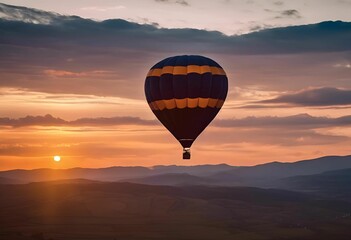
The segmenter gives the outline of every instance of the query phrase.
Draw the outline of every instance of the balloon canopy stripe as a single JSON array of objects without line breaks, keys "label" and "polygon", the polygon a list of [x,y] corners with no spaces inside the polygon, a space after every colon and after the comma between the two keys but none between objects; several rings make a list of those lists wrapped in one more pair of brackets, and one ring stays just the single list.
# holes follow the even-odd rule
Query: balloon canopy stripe
[{"label": "balloon canopy stripe", "polygon": [[227,77],[224,75],[213,75],[210,73],[199,74],[195,73],[190,73],[186,75],[179,75],[165,74],[160,77],[150,76],[146,78],[145,85],[145,90],[146,96],[148,103],[155,101],[162,100],[166,100],[176,98],[176,99],[193,98],[208,98],[219,99],[224,100],[226,97],[228,85]]},{"label": "balloon canopy stripe", "polygon": [[225,101],[220,99],[206,98],[188,98],[180,99],[172,98],[174,99],[162,100],[154,101],[149,103],[150,108],[154,111],[161,111],[167,109],[169,109],[167,110],[178,108],[176,109],[191,108],[219,108],[219,109],[223,106],[224,102]]},{"label": "balloon canopy stripe", "polygon": [[156,68],[150,69],[150,70],[147,75],[147,77],[153,76],[158,77],[162,76],[163,74],[182,75],[186,75],[190,73],[195,73],[199,74],[210,73],[214,75],[226,75],[225,71],[222,68],[213,66],[206,65],[202,66],[196,65],[190,65],[186,66],[165,66],[162,68]]},{"label": "balloon canopy stripe", "polygon": [[211,59],[203,56],[191,55],[185,55],[181,56],[176,56],[167,58],[159,62],[152,67],[152,69],[155,68],[162,68],[165,66],[185,66],[194,65],[203,66],[205,65],[217,67],[221,68],[221,66],[217,63]]}]

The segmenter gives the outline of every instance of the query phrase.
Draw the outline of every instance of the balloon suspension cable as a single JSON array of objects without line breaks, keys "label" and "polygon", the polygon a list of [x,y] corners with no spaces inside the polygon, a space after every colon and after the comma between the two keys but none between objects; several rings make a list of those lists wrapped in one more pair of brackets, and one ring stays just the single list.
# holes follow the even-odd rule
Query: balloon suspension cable
[{"label": "balloon suspension cable", "polygon": [[186,160],[191,158],[190,148],[183,148],[183,159]]}]

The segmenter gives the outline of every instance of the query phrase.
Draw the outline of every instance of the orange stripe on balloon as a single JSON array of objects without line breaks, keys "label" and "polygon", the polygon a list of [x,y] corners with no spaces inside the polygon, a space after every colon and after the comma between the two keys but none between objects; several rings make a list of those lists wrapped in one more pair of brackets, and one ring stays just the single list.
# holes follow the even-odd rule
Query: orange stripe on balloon
[{"label": "orange stripe on balloon", "polygon": [[153,110],[175,109],[192,108],[197,108],[195,107],[204,108],[208,108],[206,107],[215,108],[221,108],[224,103],[224,100],[220,99],[208,98],[188,98],[178,99],[174,98],[172,99],[164,100],[160,100],[154,101],[149,103],[150,108]]},{"label": "orange stripe on balloon", "polygon": [[221,68],[212,66],[205,65],[201,66],[195,65],[190,65],[186,66],[166,66],[162,68],[156,68],[152,69],[148,72],[147,77],[154,76],[159,77],[164,74],[182,75],[186,75],[190,73],[199,73],[197,74],[211,73],[214,75],[226,75],[225,71]]}]

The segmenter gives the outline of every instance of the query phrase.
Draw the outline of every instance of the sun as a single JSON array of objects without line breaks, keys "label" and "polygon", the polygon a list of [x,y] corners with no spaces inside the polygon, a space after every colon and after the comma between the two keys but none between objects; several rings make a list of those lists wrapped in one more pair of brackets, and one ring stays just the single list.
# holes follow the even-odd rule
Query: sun
[{"label": "sun", "polygon": [[59,162],[61,159],[61,157],[56,155],[56,157],[55,155],[53,159],[55,160],[53,161]]}]

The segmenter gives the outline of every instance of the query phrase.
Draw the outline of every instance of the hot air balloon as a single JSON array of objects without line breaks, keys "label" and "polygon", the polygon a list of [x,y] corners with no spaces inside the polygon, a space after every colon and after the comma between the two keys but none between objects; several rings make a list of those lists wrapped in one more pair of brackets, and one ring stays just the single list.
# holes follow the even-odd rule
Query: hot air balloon
[{"label": "hot air balloon", "polygon": [[151,109],[158,119],[172,134],[180,143],[183,148],[183,159],[190,159],[190,148],[195,140],[214,118],[220,110],[226,98],[228,87],[228,79],[222,67],[217,63],[211,59],[206,57],[193,55],[172,56],[159,62],[150,69],[145,80],[145,93],[147,101]]}]

